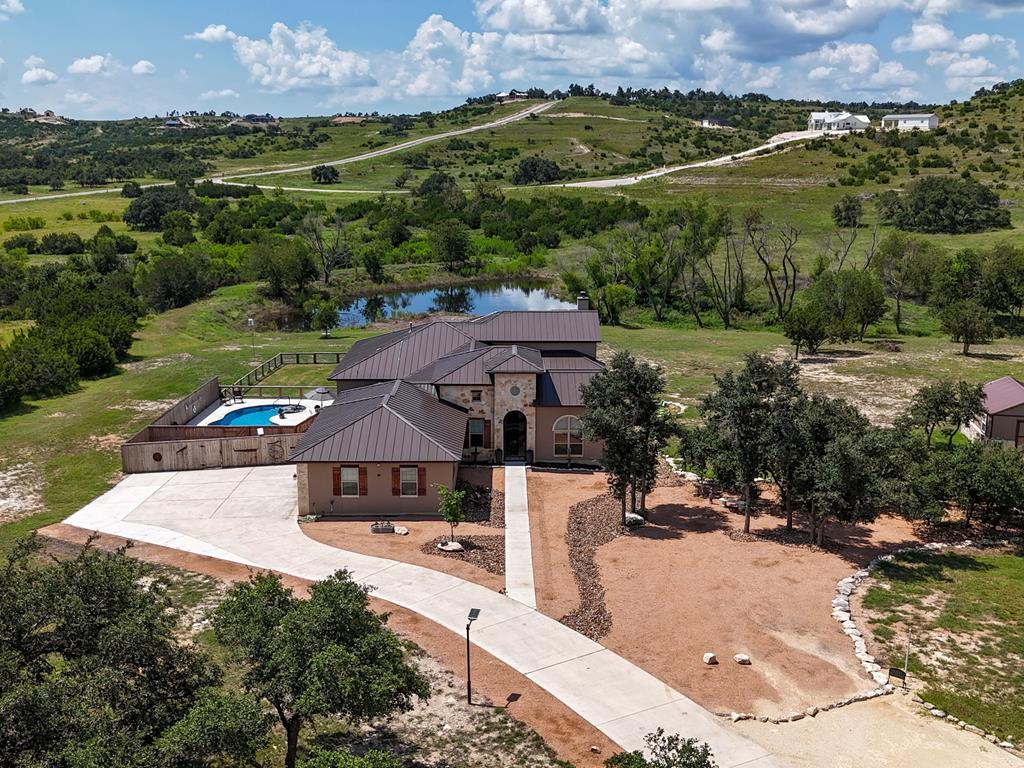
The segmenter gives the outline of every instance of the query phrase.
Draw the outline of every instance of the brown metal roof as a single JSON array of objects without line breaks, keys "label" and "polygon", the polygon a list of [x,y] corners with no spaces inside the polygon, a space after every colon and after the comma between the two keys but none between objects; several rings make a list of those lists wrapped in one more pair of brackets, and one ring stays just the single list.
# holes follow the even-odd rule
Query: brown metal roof
[{"label": "brown metal roof", "polygon": [[539,376],[537,380],[537,392],[536,405],[541,406],[582,406],[583,402],[580,394],[580,387],[596,375],[597,370],[577,370],[575,371],[548,371]]},{"label": "brown metal roof", "polygon": [[489,343],[519,343],[527,345],[531,342],[599,342],[601,337],[598,313],[592,310],[574,310],[525,311],[501,311],[459,324],[464,331],[481,341]]},{"label": "brown metal roof", "polygon": [[542,354],[543,369],[551,371],[569,371],[573,370],[592,371],[599,371],[604,368],[603,364],[591,357],[578,352],[555,352]]},{"label": "brown metal roof", "polygon": [[418,387],[403,381],[390,381],[344,391],[334,404],[320,411],[315,422],[300,440],[290,458],[297,462],[450,462],[460,460],[468,419],[465,411],[453,405],[444,403]]},{"label": "brown metal roof", "polygon": [[436,321],[364,340],[355,345],[328,378],[332,380],[390,380],[402,378],[432,362],[455,351],[467,348],[475,340],[450,323]]},{"label": "brown metal roof", "polygon": [[502,353],[489,362],[487,370],[488,373],[538,373],[543,371],[542,357],[539,350],[523,346],[515,345],[511,347],[501,347]]},{"label": "brown metal roof", "polygon": [[984,385],[983,390],[985,411],[992,415],[1024,404],[1024,384],[1011,376],[1005,376]]}]

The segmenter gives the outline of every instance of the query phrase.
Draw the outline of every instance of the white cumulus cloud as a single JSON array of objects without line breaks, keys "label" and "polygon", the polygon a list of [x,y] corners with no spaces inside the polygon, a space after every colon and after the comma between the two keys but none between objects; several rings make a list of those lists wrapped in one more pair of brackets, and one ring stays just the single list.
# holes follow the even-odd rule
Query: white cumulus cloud
[{"label": "white cumulus cloud", "polygon": [[42,67],[32,67],[24,71],[21,78],[21,83],[25,85],[44,85],[55,82],[59,79],[55,73]]},{"label": "white cumulus cloud", "polygon": [[110,56],[104,56],[100,54],[96,54],[91,56],[75,59],[67,68],[69,74],[88,75],[99,74],[103,72],[112,64],[112,60]]},{"label": "white cumulus cloud", "polygon": [[269,39],[253,39],[243,36],[236,36],[233,45],[236,57],[249,71],[251,79],[270,91],[279,92],[291,89],[322,87],[369,86],[376,82],[371,75],[369,60],[360,54],[338,48],[324,28],[303,24],[293,29],[281,22],[272,24]]},{"label": "white cumulus cloud", "polygon": [[5,21],[9,19],[11,15],[24,12],[24,7],[21,0],[0,0],[0,21]]},{"label": "white cumulus cloud", "polygon": [[81,105],[89,104],[95,102],[95,99],[90,93],[71,90],[64,94],[64,101],[70,104]]},{"label": "white cumulus cloud", "polygon": [[239,98],[239,93],[234,90],[229,88],[205,91],[198,97],[203,100],[221,99],[230,98]]},{"label": "white cumulus cloud", "polygon": [[475,4],[476,14],[485,30],[512,32],[594,32],[606,30],[608,25],[602,4],[597,0],[478,0]]},{"label": "white cumulus cloud", "polygon": [[25,68],[29,69],[33,68],[40,67],[45,64],[45,60],[41,57],[35,55],[31,55],[25,59],[23,63]]},{"label": "white cumulus cloud", "polygon": [[155,73],[155,66],[150,60],[141,59],[131,66],[131,71],[133,75],[147,75]]},{"label": "white cumulus cloud", "polygon": [[212,43],[223,42],[236,39],[237,35],[233,32],[229,30],[227,26],[223,24],[208,24],[202,31],[185,35],[186,39]]}]

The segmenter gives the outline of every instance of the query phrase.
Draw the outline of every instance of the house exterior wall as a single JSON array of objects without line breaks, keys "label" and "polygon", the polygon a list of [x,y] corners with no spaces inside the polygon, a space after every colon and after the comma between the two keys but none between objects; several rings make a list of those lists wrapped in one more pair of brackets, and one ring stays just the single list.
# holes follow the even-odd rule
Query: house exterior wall
[{"label": "house exterior wall", "polygon": [[908,119],[904,118],[893,120],[883,120],[882,127],[886,129],[895,129],[901,131],[910,131],[916,129],[924,131],[932,130],[938,127],[938,116],[931,116],[926,118],[918,118]]},{"label": "house exterior wall", "polygon": [[410,497],[392,495],[392,468],[414,464],[371,463],[358,465],[366,468],[367,492],[362,496],[342,497],[333,495],[333,468],[340,465],[329,463],[301,463],[297,465],[298,506],[300,515],[318,513],[326,517],[385,518],[400,519],[408,517],[439,517],[437,485],[453,487],[458,464],[454,462],[422,463],[414,466],[425,467],[426,495]]},{"label": "house exterior wall", "polygon": [[[581,406],[543,406],[536,408],[536,438],[535,461],[546,463],[570,463],[564,456],[556,456],[554,452],[554,434],[553,429],[555,421],[562,416],[570,414],[581,418],[586,409]],[[583,455],[579,457],[572,457],[571,463],[586,464],[600,463],[604,449],[600,443],[584,440],[583,447]]]},{"label": "house exterior wall", "polygon": [[[988,439],[1003,441],[1015,446],[1016,441],[1018,421],[1024,422],[1024,406],[1020,406],[988,417],[987,434]],[[1024,437],[1024,423],[1019,431]]]},{"label": "house exterior wall", "polygon": [[[475,449],[465,448],[463,452],[463,460],[489,462],[494,460],[495,437],[496,433],[494,425],[494,387],[490,385],[441,385],[437,388],[440,399],[453,403],[467,410],[470,419],[483,419],[491,423],[490,433],[491,441],[490,446]],[[481,390],[482,402],[473,402],[471,393],[476,390]]]},{"label": "house exterior wall", "polygon": [[[494,386],[493,390],[494,404],[493,409],[494,413],[493,428],[495,448],[502,448],[504,444],[503,422],[505,415],[511,411],[520,411],[525,415],[527,427],[527,451],[535,451],[536,422],[534,402],[537,396],[536,374],[500,374],[494,374]],[[511,391],[514,386],[519,388],[519,395],[514,395]]]}]

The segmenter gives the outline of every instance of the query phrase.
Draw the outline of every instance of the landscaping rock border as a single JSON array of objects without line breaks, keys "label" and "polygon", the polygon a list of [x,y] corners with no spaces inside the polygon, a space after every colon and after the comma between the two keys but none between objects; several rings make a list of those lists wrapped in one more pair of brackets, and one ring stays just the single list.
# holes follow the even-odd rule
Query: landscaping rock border
[{"label": "landscaping rock border", "polygon": [[[850,598],[866,578],[882,564],[895,560],[899,555],[922,551],[942,552],[946,550],[1004,548],[1019,546],[1023,540],[1019,538],[1003,539],[969,539],[954,543],[932,542],[919,546],[901,548],[875,558],[865,567],[855,572],[837,583],[835,596],[832,601],[832,617],[842,625],[844,633],[853,641],[855,655],[868,675],[890,694],[895,689],[888,682],[888,676],[868,651],[861,631],[857,626],[851,607]],[[1020,752],[1012,742],[999,739],[995,734],[989,733],[946,712],[914,695],[912,701],[933,716],[954,724],[961,729],[981,736],[991,743],[1016,754]]]},{"label": "landscaping rock border", "polygon": [[619,502],[606,493],[572,505],[569,510],[569,516],[565,538],[568,548],[570,563],[579,594],[580,603],[578,607],[560,618],[560,622],[593,640],[598,641],[609,633],[612,627],[612,617],[605,604],[605,592],[600,576],[600,570],[595,560],[595,554],[598,547],[611,541],[621,533]]},{"label": "landscaping rock border", "polygon": [[435,538],[423,544],[419,550],[425,554],[461,560],[481,568],[488,572],[498,575],[504,575],[505,569],[505,559],[504,536],[496,535],[478,535],[462,537],[457,537],[457,541],[462,545],[462,551],[446,551],[438,548],[439,544],[448,540],[448,536],[444,535]]}]

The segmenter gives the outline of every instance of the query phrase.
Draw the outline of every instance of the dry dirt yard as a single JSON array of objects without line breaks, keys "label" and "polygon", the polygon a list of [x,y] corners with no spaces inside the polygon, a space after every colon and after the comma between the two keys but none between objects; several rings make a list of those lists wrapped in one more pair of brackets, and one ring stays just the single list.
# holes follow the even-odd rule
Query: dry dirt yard
[{"label": "dry dirt yard", "polygon": [[[780,716],[831,702],[873,687],[853,655],[850,643],[830,614],[835,583],[880,553],[918,541],[905,521],[884,517],[873,525],[829,530],[838,546],[830,552],[767,540],[737,538],[743,517],[695,496],[692,485],[660,486],[649,500],[649,524],[597,547],[595,559],[612,628],[599,641],[683,692],[708,709]],[[565,539],[570,507],[606,491],[604,475],[532,471],[529,476],[530,513],[539,609],[558,619],[572,612],[581,604]],[[753,531],[765,533],[783,525],[782,519],[763,513],[753,521]],[[713,667],[701,663],[704,652],[715,652],[722,663]],[[731,660],[735,653],[749,654],[753,664],[742,667]]]}]

